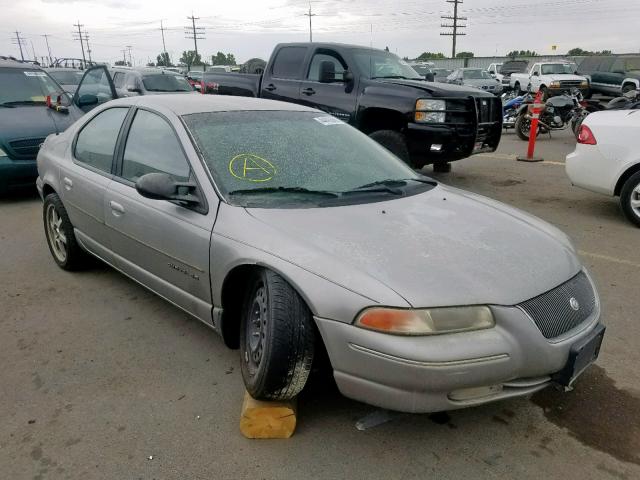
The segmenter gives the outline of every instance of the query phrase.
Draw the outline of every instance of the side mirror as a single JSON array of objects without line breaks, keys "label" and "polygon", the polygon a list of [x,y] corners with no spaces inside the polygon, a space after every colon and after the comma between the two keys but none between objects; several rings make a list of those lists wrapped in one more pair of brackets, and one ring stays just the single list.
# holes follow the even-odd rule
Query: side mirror
[{"label": "side mirror", "polygon": [[343,74],[343,78],[345,83],[348,84],[352,83],[354,80],[354,73],[349,70],[345,70]]},{"label": "side mirror", "polygon": [[430,72],[424,75],[426,81],[433,82],[435,81],[435,77],[434,73]]},{"label": "side mirror", "polygon": [[83,107],[97,105],[98,103],[98,98],[96,95],[90,94],[84,94],[78,98],[77,103],[78,107]]},{"label": "side mirror", "polygon": [[494,75],[497,73],[493,70],[489,70],[488,74],[489,73],[490,75]]},{"label": "side mirror", "polygon": [[140,94],[142,93],[141,89],[137,87],[135,87],[131,86],[127,88],[127,91],[130,92]]},{"label": "side mirror", "polygon": [[179,182],[169,175],[165,173],[149,173],[139,178],[136,182],[135,187],[139,194],[144,197],[155,200],[162,200],[175,201],[190,206],[196,206],[200,204],[200,200],[194,193],[197,188],[195,184],[188,182]]},{"label": "side mirror", "polygon": [[330,61],[321,61],[319,67],[319,82],[324,83],[332,83],[336,81],[335,66],[334,62]]},{"label": "side mirror", "polygon": [[536,72],[533,72],[533,76],[539,76],[539,72],[538,71],[534,71]]}]

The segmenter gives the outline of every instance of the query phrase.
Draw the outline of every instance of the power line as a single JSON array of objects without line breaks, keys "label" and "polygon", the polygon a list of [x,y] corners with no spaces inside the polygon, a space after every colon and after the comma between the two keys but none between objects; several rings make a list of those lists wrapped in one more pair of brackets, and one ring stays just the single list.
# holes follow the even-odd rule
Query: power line
[{"label": "power line", "polygon": [[[77,37],[73,36],[75,40],[79,40],[81,45],[83,62],[84,67],[86,68],[87,64],[86,65],[86,60],[84,47],[83,34],[81,29],[85,26],[84,25],[79,23],[79,19],[77,24],[73,24],[74,27],[77,27],[78,30]],[[73,34],[75,35],[75,31]]]},{"label": "power line", "polygon": [[19,31],[15,31],[15,39],[12,40],[12,43],[16,44],[19,46],[21,58],[24,62],[24,56],[22,46],[26,39],[22,37],[20,32]]},{"label": "power line", "polygon": [[458,5],[463,3],[463,0],[445,0],[449,3],[454,4],[454,11],[453,16],[441,16],[441,19],[446,20],[451,20],[454,22],[451,24],[441,24],[441,28],[452,28],[451,32],[448,31],[439,33],[442,36],[452,36],[452,58],[456,58],[456,44],[458,36],[465,36],[467,33],[462,33],[457,30],[466,28],[466,24],[460,24],[459,21],[463,21],[467,20],[467,17],[462,17],[458,15]]},{"label": "power line", "polygon": [[309,18],[309,28],[310,42],[313,42],[312,27],[312,17],[316,16],[316,14],[312,13],[311,0],[309,3],[309,8],[308,13],[305,13],[304,16],[308,16]]},{"label": "power line", "polygon": [[193,25],[184,27],[185,29],[185,38],[189,39],[193,39],[194,43],[195,55],[194,61],[197,62],[198,55],[197,40],[199,39],[204,40],[204,27],[196,27],[196,20],[200,20],[200,17],[195,17],[192,12],[192,16],[186,18],[190,20]]}]

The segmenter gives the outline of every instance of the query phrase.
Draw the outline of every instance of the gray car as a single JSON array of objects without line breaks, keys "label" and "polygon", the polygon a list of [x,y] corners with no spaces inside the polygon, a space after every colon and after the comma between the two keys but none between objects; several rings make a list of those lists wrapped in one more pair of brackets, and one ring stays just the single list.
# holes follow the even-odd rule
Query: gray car
[{"label": "gray car", "polygon": [[317,352],[327,350],[337,383],[344,396],[399,411],[428,412],[460,408],[532,393],[555,383],[568,386],[596,359],[604,333],[597,293],[568,238],[557,229],[533,217],[496,201],[446,186],[417,173],[365,135],[326,113],[294,104],[240,97],[165,95],[112,100],[95,109],[61,134],[49,136],[38,154],[38,188],[44,201],[44,230],[54,261],[66,271],[85,267],[89,252],[213,328],[229,346],[240,350],[241,368],[247,391],[258,399],[290,399],[303,389]]},{"label": "gray car", "polygon": [[447,83],[449,83],[473,87],[493,93],[497,95],[501,94],[503,89],[501,82],[492,76],[485,70],[478,68],[460,68],[453,71],[447,78]]}]

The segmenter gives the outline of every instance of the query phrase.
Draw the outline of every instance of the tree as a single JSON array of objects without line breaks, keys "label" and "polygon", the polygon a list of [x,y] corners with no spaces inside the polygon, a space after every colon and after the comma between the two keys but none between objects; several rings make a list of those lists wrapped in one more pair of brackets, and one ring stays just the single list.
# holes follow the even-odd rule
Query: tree
[{"label": "tree", "polygon": [[157,54],[157,59],[156,63],[160,68],[160,66],[165,67],[173,66],[170,60],[169,55],[168,53],[164,52],[163,52],[158,55]]},{"label": "tree", "polygon": [[118,60],[115,62],[115,66],[129,66],[128,62],[126,62],[123,60]]},{"label": "tree", "polygon": [[234,55],[230,53],[225,54],[222,52],[218,51],[216,55],[211,55],[211,60],[213,65],[236,65],[236,60]]},{"label": "tree", "polygon": [[602,55],[611,55],[613,51],[609,50],[595,51],[595,52],[584,50],[580,48],[574,48],[570,50],[566,53],[570,56],[579,56]]},{"label": "tree", "polygon": [[456,58],[472,58],[474,57],[474,53],[472,52],[460,52],[456,54]]},{"label": "tree", "polygon": [[188,67],[188,69],[191,69],[192,65],[197,65],[202,64],[201,55],[193,50],[183,51],[182,55],[180,59],[180,62]]},{"label": "tree", "polygon": [[423,52],[417,59],[418,60],[440,59],[442,59],[446,58],[444,54],[442,53]]},{"label": "tree", "polygon": [[145,65],[148,67],[154,67],[157,65],[153,62],[149,62]]},{"label": "tree", "polygon": [[507,55],[507,57],[515,58],[516,57],[534,57],[539,55],[534,51],[526,50],[521,50],[519,51],[515,50],[510,52]]}]

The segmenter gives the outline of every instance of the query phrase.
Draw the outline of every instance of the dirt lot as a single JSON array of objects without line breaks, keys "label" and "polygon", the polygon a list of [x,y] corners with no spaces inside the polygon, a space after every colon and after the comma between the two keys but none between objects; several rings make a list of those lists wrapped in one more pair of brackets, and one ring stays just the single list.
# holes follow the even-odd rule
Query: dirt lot
[{"label": "dirt lot", "polygon": [[638,316],[640,309],[640,231],[625,221],[614,200],[572,188],[565,176],[562,162],[574,143],[569,134],[540,139],[539,151],[547,162],[531,165],[514,161],[514,154],[523,152],[526,145],[509,132],[497,154],[478,156],[455,164],[453,173],[438,175],[439,180],[496,198],[539,216],[563,229],[572,237],[600,287],[608,331],[599,362],[584,375],[574,392],[564,395],[549,389],[532,397],[439,415],[397,415],[391,422],[360,432],[354,423],[376,409],[342,398],[331,383],[315,381],[299,400],[299,429],[290,441],[249,441],[240,436],[238,426],[243,390],[237,352],[229,351],[207,328],[111,269],[99,266],[83,274],[69,274],[55,267],[46,246],[41,224],[41,201],[30,195],[0,201],[0,305],[3,313],[0,319],[0,479],[139,479],[419,478],[458,479],[527,478],[640,479],[640,327]]}]

